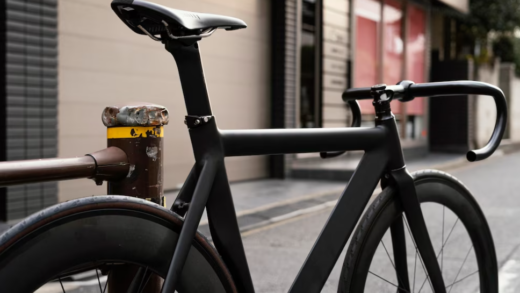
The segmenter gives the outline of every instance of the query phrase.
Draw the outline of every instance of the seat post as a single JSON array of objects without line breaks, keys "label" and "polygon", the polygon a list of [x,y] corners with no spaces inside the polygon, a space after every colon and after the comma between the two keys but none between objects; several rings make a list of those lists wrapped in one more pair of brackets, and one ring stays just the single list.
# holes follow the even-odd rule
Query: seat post
[{"label": "seat post", "polygon": [[209,97],[206,86],[201,58],[198,44],[195,40],[189,44],[176,40],[165,38],[165,47],[173,56],[177,64],[179,74],[186,106],[188,115],[197,116],[208,116],[212,115],[211,107]]}]

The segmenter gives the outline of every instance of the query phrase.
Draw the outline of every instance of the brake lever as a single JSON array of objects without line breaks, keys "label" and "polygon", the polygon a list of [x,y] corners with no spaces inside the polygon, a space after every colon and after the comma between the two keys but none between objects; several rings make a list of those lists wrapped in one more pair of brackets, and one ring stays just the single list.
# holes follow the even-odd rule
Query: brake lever
[{"label": "brake lever", "polygon": [[331,152],[320,152],[320,157],[323,159],[332,158],[337,157],[345,153],[347,151],[335,151]]},{"label": "brake lever", "polygon": [[[348,100],[347,102],[350,107],[351,110],[353,115],[353,120],[351,126],[352,127],[360,127],[361,123],[361,113],[359,103],[355,100]],[[345,153],[347,151],[334,151],[332,152],[320,152],[320,157],[323,159],[337,157]]]}]

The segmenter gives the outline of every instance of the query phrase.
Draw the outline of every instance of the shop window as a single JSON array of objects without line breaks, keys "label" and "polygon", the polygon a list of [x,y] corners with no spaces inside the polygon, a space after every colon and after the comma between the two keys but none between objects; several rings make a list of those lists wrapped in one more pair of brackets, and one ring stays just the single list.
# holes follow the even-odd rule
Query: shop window
[{"label": "shop window", "polygon": [[[383,52],[383,62],[382,83],[392,85],[402,80],[403,62],[404,44],[402,31],[403,19],[403,12],[401,3],[396,0],[385,0],[383,8],[383,34],[382,39],[384,44],[382,48]],[[396,100],[392,104],[392,110],[394,114],[401,114],[402,107],[407,107]],[[402,117],[398,116],[398,120]]]},{"label": "shop window", "polygon": [[382,82],[388,84],[395,84],[401,80],[402,76],[403,59],[404,45],[402,37],[402,24],[403,14],[400,2],[395,0],[386,0],[383,10],[383,70],[383,77]]},{"label": "shop window", "polygon": [[[407,63],[406,78],[417,83],[422,83],[426,82],[425,76],[426,62],[425,58],[426,42],[426,15],[424,9],[415,5],[409,5],[407,14],[409,26],[408,25],[407,48]],[[408,116],[407,131],[407,137],[414,139],[420,138],[426,136],[424,120],[424,107],[425,99],[419,98],[407,103],[406,111]]]},{"label": "shop window", "polygon": [[[354,87],[365,87],[374,85],[378,83],[378,49],[379,45],[378,36],[379,25],[381,17],[381,6],[379,1],[371,0],[361,0],[355,2],[356,28],[356,42],[354,74]],[[374,113],[373,107],[370,101],[365,100],[360,102],[361,109],[363,114],[370,114]]]},{"label": "shop window", "polygon": [[[356,36],[353,87],[368,87],[379,83],[394,84],[404,79],[410,79],[417,83],[425,82],[426,14],[422,7],[408,2],[407,7],[400,0],[356,0],[355,4],[356,26]],[[392,101],[392,111],[396,115],[401,133],[403,138],[417,139],[426,136],[424,129],[424,99],[415,99],[414,101],[404,104]],[[370,101],[360,101],[362,114],[369,116],[375,113]],[[407,23],[405,32],[405,18]]]}]

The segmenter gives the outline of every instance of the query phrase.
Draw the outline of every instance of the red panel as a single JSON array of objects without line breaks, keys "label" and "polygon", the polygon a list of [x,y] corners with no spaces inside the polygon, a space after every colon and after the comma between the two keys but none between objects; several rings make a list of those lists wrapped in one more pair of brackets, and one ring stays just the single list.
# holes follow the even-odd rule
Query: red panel
[{"label": "red panel", "polygon": [[383,83],[390,84],[395,84],[401,80],[402,76],[403,57],[404,47],[401,30],[403,14],[402,12],[400,2],[393,0],[386,0],[384,5],[383,18],[384,23],[383,28],[383,40],[384,44],[383,49],[383,60],[384,64],[383,73]]},{"label": "red panel", "polygon": [[[401,28],[402,24],[403,16],[401,5],[397,0],[385,0],[383,11],[383,40],[384,44],[383,48],[383,83],[390,85],[396,84],[398,82],[402,79],[402,71],[403,61],[404,43],[402,37],[402,32]],[[400,114],[401,106],[399,102],[392,102],[392,110],[394,114]]]},{"label": "red panel", "polygon": [[[356,41],[354,79],[353,81],[354,87],[365,87],[374,85],[378,83],[377,76],[377,68],[378,64],[377,59],[378,42],[377,37],[378,26],[380,17],[380,7],[379,1],[367,0],[356,1]],[[360,101],[360,105],[362,114],[373,114],[374,110],[371,101]]]},{"label": "red panel", "polygon": [[[425,60],[426,38],[426,16],[424,10],[417,6],[413,5],[409,5],[408,19],[409,23],[407,49],[407,79],[411,80],[417,83],[421,83],[425,82]],[[408,103],[407,110],[408,115],[424,115],[424,99],[420,98]]]},{"label": "red panel", "polygon": [[377,83],[377,23],[368,19],[358,16],[357,21],[356,55],[355,76],[354,83],[355,87],[371,85]]},{"label": "red panel", "polygon": [[[357,19],[356,58],[354,73],[354,87],[362,87],[371,86],[377,83],[377,22],[358,16]],[[362,114],[372,114],[374,111],[371,101],[365,100],[360,102],[359,100]]]}]

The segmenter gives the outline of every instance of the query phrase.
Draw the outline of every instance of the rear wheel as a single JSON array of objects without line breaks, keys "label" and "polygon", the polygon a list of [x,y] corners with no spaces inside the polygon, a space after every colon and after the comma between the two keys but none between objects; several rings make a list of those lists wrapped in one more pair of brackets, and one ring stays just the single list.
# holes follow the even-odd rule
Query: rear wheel
[{"label": "rear wheel", "polygon": [[[495,250],[490,230],[481,209],[471,194],[458,180],[447,174],[438,171],[429,170],[414,173],[417,194],[429,233],[443,276],[447,292],[471,292],[494,293],[498,292],[498,269]],[[357,228],[349,246],[344,263],[338,292],[433,292],[427,274],[410,232],[407,220],[393,188],[386,188],[371,204]],[[393,246],[399,226],[401,227],[401,238],[406,244]],[[401,257],[396,257],[394,250],[401,251]]]},{"label": "rear wheel", "polygon": [[[20,293],[37,292],[76,292],[77,286],[69,286],[78,275],[92,274],[93,278],[89,281],[95,285],[91,292],[105,292],[106,280],[110,289],[113,285],[109,281],[115,278],[113,274],[125,269],[134,270],[140,267],[143,273],[164,277],[168,269],[183,221],[170,211],[150,202],[133,198],[117,196],[102,196],[76,200],[49,208],[29,218],[11,229],[0,237],[0,292]],[[201,235],[197,234],[190,251],[177,288],[177,292],[237,292],[230,275],[214,249]],[[119,293],[120,290],[113,290],[109,293]],[[59,291],[50,291],[56,287]],[[72,288],[67,291],[67,286]]]}]

